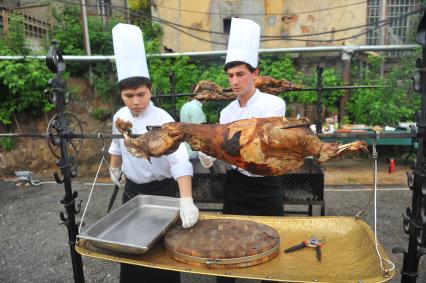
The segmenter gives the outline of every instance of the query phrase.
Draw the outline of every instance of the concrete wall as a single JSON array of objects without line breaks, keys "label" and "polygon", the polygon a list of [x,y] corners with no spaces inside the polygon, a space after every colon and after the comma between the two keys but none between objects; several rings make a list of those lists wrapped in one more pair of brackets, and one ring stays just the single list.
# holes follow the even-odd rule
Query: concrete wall
[{"label": "concrete wall", "polygon": [[[367,10],[366,3],[355,0],[323,0],[319,1],[307,0],[266,0],[262,1],[248,0],[227,0],[223,1],[211,0],[152,0],[152,14],[158,18],[184,26],[223,33],[224,31],[223,19],[231,16],[251,19],[257,22],[261,27],[261,34],[268,36],[291,36],[316,33],[334,30],[337,32],[309,37],[302,37],[302,39],[320,39],[327,40],[331,39],[336,41],[322,43],[298,41],[266,41],[261,43],[261,48],[295,47],[328,45],[357,44],[365,44],[365,35],[349,40],[335,40],[342,38],[350,37],[363,31],[365,27],[347,31],[337,31],[349,27],[366,25],[367,19]],[[211,42],[205,42],[182,33],[166,25],[162,24],[164,32],[163,45],[175,52],[220,50],[226,49],[227,35],[190,30],[181,27],[180,29]]]}]

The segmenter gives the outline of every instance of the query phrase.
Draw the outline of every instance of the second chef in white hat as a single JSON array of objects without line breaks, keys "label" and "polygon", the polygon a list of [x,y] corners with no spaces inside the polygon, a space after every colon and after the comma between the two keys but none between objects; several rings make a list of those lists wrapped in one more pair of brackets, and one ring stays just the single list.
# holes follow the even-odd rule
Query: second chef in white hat
[{"label": "second chef in white hat", "polygon": [[[123,196],[123,203],[140,194],[167,196],[175,197],[178,189],[180,193],[180,217],[184,228],[192,227],[197,221],[199,212],[192,199],[192,180],[193,170],[185,146],[181,144],[178,150],[171,154],[157,158],[151,158],[151,162],[145,159],[137,158],[128,152],[123,139],[114,139],[109,149],[111,157],[110,169],[111,178],[117,185],[121,185],[125,179],[125,186]],[[151,86],[141,30],[137,26],[119,23],[112,29],[114,51],[116,63],[120,95],[125,105],[113,116],[113,134],[119,134],[114,122],[119,118],[132,123],[132,134],[142,134],[147,132],[146,126],[160,126],[165,123],[174,121],[172,117],[164,110],[155,106],[151,101]],[[180,274],[177,272],[141,267],[133,265],[121,264],[120,282],[180,282]],[[126,177],[119,180],[122,174]]]},{"label": "second chef in white hat", "polygon": [[[284,117],[286,106],[284,100],[279,97],[259,91],[255,85],[255,81],[259,74],[258,63],[258,55],[260,39],[260,26],[253,21],[248,19],[232,18],[226,61],[224,67],[228,77],[229,84],[237,98],[220,112],[220,123],[223,124],[247,118],[262,118],[278,116]],[[225,196],[223,210],[223,214],[279,216],[284,215],[283,206],[283,198],[281,190],[281,181],[279,176],[267,177],[254,175],[240,168],[233,166],[234,168],[228,172],[229,178],[225,188]],[[215,159],[199,152],[201,163],[206,167],[211,166]],[[219,278],[218,282],[232,282],[232,278]]]}]

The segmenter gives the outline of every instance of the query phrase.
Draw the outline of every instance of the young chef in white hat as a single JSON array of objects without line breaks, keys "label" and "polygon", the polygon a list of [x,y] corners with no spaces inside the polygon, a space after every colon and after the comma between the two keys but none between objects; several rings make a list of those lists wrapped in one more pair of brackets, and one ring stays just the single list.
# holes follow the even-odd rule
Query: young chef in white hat
[{"label": "young chef in white hat", "polygon": [[[260,28],[258,24],[251,20],[246,19],[232,18],[226,61],[224,68],[227,74],[230,85],[237,98],[220,112],[220,123],[223,124],[247,118],[261,118],[285,115],[286,104],[280,97],[260,92],[255,86],[255,80],[259,73],[258,64],[258,54],[260,39]],[[283,197],[281,191],[281,181],[279,176],[265,177],[251,174],[243,169],[234,166],[233,170],[228,172],[230,182],[226,185],[223,210],[224,214],[276,216],[284,215],[283,206]],[[210,167],[215,159],[199,151],[200,161],[206,167]],[[218,277],[218,282],[234,282],[233,278]]]},{"label": "young chef in white hat", "polygon": [[[123,173],[126,181],[123,196],[123,203],[140,194],[168,196],[175,197],[179,188],[180,196],[180,216],[183,228],[188,228],[194,225],[198,219],[199,212],[192,199],[192,178],[193,170],[185,147],[182,143],[176,152],[159,158],[151,158],[151,162],[145,159],[135,157],[128,152],[122,139],[114,139],[109,149],[111,156],[111,179],[120,186],[119,176]],[[151,83],[149,76],[141,30],[137,26],[125,24],[118,24],[112,29],[114,50],[121,97],[125,105],[113,116],[113,134],[117,134],[118,130],[115,126],[115,121],[119,118],[132,123],[132,134],[142,134],[147,132],[146,126],[152,126],[161,125],[168,122],[173,122],[173,118],[164,110],[155,106],[151,101]],[[121,264],[120,282],[180,282],[180,273],[125,264]]]}]

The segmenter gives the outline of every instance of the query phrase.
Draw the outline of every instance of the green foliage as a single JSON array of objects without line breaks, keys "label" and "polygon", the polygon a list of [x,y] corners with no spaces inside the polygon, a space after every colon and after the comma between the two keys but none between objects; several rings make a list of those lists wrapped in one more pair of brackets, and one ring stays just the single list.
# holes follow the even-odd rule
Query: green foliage
[{"label": "green foliage", "polygon": [[57,8],[53,10],[53,16],[56,23],[55,28],[51,30],[50,37],[56,39],[63,54],[68,55],[84,55],[85,53],[84,49],[82,24],[80,14],[80,10],[77,6],[73,5],[64,5],[62,9]]},{"label": "green foliage", "polygon": [[[338,113],[338,109],[340,97],[344,95],[344,91],[327,91],[323,93],[323,104],[326,108],[329,113],[333,113],[337,114]],[[336,70],[331,68],[325,68],[323,72],[323,85],[326,86],[336,86],[343,85],[343,81],[340,74],[338,74]]]},{"label": "green foliage", "polygon": [[4,47],[8,47],[10,49],[5,53],[11,55],[13,54],[27,55],[31,52],[27,45],[25,39],[24,18],[22,15],[16,14],[12,14],[9,19],[10,27],[8,36],[4,36]]},{"label": "green foliage", "polygon": [[3,150],[8,151],[12,150],[14,147],[14,142],[12,138],[13,137],[4,137],[0,138],[0,146]]},{"label": "green foliage", "polygon": [[415,58],[419,56],[419,52],[413,52],[402,57],[400,62],[389,70],[384,77],[380,77],[380,66],[384,59],[381,57],[369,57],[369,67],[364,79],[364,83],[371,85],[377,85],[384,88],[370,89],[361,89],[354,92],[347,106],[347,110],[352,121],[356,123],[362,123],[372,125],[395,125],[402,121],[412,121],[416,110],[420,108],[420,96],[412,92],[412,81],[409,79],[415,74],[415,68],[414,66]]},{"label": "green foliage", "polygon": [[[372,124],[395,124],[400,121],[413,119],[414,113],[420,106],[420,97],[412,92],[410,78],[415,72],[414,59],[420,55],[418,51],[402,58],[400,63],[394,66],[381,78],[380,69],[384,61],[383,57],[369,57],[367,67],[360,71],[355,61],[352,65],[352,85],[381,85],[387,88],[355,90],[347,106],[347,114],[342,122],[348,122]],[[153,81],[153,94],[189,93],[200,80],[210,80],[223,87],[229,86],[226,74],[223,70],[223,62],[211,63],[192,61],[188,57],[162,58],[151,54],[161,53],[161,38],[163,34],[160,25],[144,19],[134,23],[140,26],[143,32],[146,52],[148,56],[148,63],[151,80]],[[19,62],[0,61],[0,122],[6,125],[11,124],[11,117],[17,112],[36,113],[49,110],[53,107],[47,100],[43,92],[51,75],[42,61],[27,60]],[[80,9],[73,5],[65,5],[53,10],[56,25],[49,36],[58,40],[60,49],[64,55],[84,55],[83,32],[80,17]],[[316,87],[316,69],[312,70],[306,74],[298,71],[291,57],[286,55],[262,55],[259,66],[261,75],[271,76],[277,79],[286,79],[294,83],[299,83],[306,87]],[[115,63],[92,64],[92,70],[95,94],[105,101],[114,101],[117,96],[117,83]],[[111,29],[120,20],[112,17],[105,25],[100,17],[88,17],[92,54],[113,54]],[[10,22],[10,34],[0,38],[0,53],[6,55],[21,54],[30,54],[26,43],[22,17],[12,15]],[[280,96],[286,100],[287,104],[296,103],[311,105],[316,103],[317,95],[315,91],[284,92]],[[328,113],[338,113],[339,98],[344,95],[344,91],[323,91],[323,104]],[[203,107],[209,123],[217,122],[220,111],[230,102],[208,102]],[[326,68],[323,73],[323,86],[334,86],[343,85],[340,71],[333,68]],[[87,74],[89,64],[67,63],[68,75],[80,77]],[[170,99],[155,100],[157,105],[172,113],[172,104]],[[150,13],[146,9],[147,0],[137,0],[132,3],[139,12]],[[111,113],[105,110],[97,109],[91,115],[96,119],[102,119]],[[176,102],[177,111],[186,102],[187,98],[179,98]],[[174,87],[168,77],[173,72],[175,84]],[[359,72],[361,76],[355,77]]]},{"label": "green foliage", "polygon": [[[80,10],[77,6],[71,5],[66,5],[65,7],[56,9],[54,15],[57,24],[53,30],[51,37],[56,39],[63,54],[70,55],[82,55],[86,54],[83,42],[83,31],[80,18]],[[122,19],[111,17],[105,25],[100,17],[88,17],[89,35],[92,54],[97,55],[113,54],[112,33],[112,29],[118,22],[122,22]],[[99,96],[104,101],[110,100],[112,96],[117,95],[117,83],[116,72],[114,63],[109,64],[101,63],[99,64],[92,64],[92,75],[95,94]],[[159,25],[146,20],[142,20],[137,24],[142,28],[145,44],[146,53],[159,53],[161,44],[159,40],[162,36],[162,32]],[[67,63],[67,70],[71,76],[81,77],[83,74],[87,74],[89,68],[89,64],[73,63]],[[163,80],[158,87],[168,89]],[[164,68],[157,72],[163,74]]]},{"label": "green foliage", "polygon": [[[294,83],[302,83],[303,78],[303,74],[301,72],[297,71],[295,66],[291,57],[287,55],[277,56],[267,55],[263,56],[259,63],[260,75],[267,76],[271,76],[277,79],[285,79]],[[311,93],[289,92],[284,93],[280,96],[288,103],[291,103],[297,101],[303,102],[303,100],[310,101],[312,96]]]},{"label": "green foliage", "polygon": [[[12,122],[13,113],[24,112],[35,114],[44,111],[48,111],[52,109],[53,105],[48,102],[46,96],[43,92],[47,85],[48,81],[52,75],[45,65],[43,61],[35,60],[24,60],[20,61],[0,61],[0,123],[9,126]],[[28,52],[26,45],[23,27],[22,17],[18,16],[12,15],[10,25],[9,35],[4,37],[0,38],[0,54],[17,54],[22,55]]]},{"label": "green foliage", "polygon": [[186,93],[190,92],[193,86],[197,81],[200,76],[200,69],[194,64],[189,64],[189,57],[184,57],[161,59],[158,57],[151,57],[148,61],[150,76],[154,86],[162,93],[170,93],[172,89],[172,86],[169,78],[169,74],[171,71],[174,75],[174,79],[176,83],[175,93]]},{"label": "green foliage", "polygon": [[222,64],[212,64],[208,65],[203,68],[203,64],[200,62],[195,62],[196,66],[201,66],[202,70],[201,74],[200,74],[199,78],[196,78],[197,82],[201,80],[208,80],[214,82],[220,86],[223,87],[228,87],[229,85],[226,73],[225,72]]},{"label": "green foliage", "polygon": [[[343,91],[324,91],[322,94],[323,98],[322,103],[325,108],[325,111],[331,114],[333,113],[337,113],[338,105],[340,97],[344,95]],[[343,84],[342,78],[335,69],[331,68],[324,68],[322,76],[323,78],[323,87],[338,86]],[[297,97],[292,101],[305,104],[310,105],[316,104],[317,100],[317,91],[302,91],[298,92],[289,93]],[[305,87],[316,87],[317,83],[317,74],[316,67],[310,71],[310,75],[305,78],[302,85]]]},{"label": "green foliage", "polygon": [[110,118],[112,114],[111,111],[99,108],[97,108],[91,113],[90,114],[91,117],[95,119],[100,121],[104,121]]},{"label": "green foliage", "polygon": [[128,4],[131,9],[138,10],[147,10],[151,8],[150,5],[150,1],[148,0],[129,0],[128,3]]}]

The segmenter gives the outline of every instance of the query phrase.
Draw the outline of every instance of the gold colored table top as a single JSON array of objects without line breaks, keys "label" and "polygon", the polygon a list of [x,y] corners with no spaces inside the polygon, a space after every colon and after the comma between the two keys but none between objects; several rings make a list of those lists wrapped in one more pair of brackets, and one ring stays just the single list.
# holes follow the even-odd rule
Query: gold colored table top
[{"label": "gold colored table top", "polygon": [[[249,267],[226,269],[216,269],[192,266],[175,261],[165,253],[162,242],[158,243],[149,251],[142,255],[127,255],[115,253],[95,248],[87,241],[80,240],[76,246],[76,251],[83,256],[155,268],[207,275],[277,281],[296,282],[360,282],[385,282],[394,276],[394,271],[389,272],[387,278],[381,270],[379,259],[375,249],[374,234],[370,227],[364,222],[351,217],[270,217],[225,215],[206,213],[202,213],[200,217],[204,219],[240,219],[249,220],[265,224],[275,229],[280,234],[280,252],[277,257],[265,263]],[[308,239],[313,235],[320,239],[325,238],[325,245],[321,248],[322,260],[317,259],[315,249],[309,247],[290,253],[282,252],[287,248]],[[383,258],[390,259],[380,244],[379,250]]]}]

